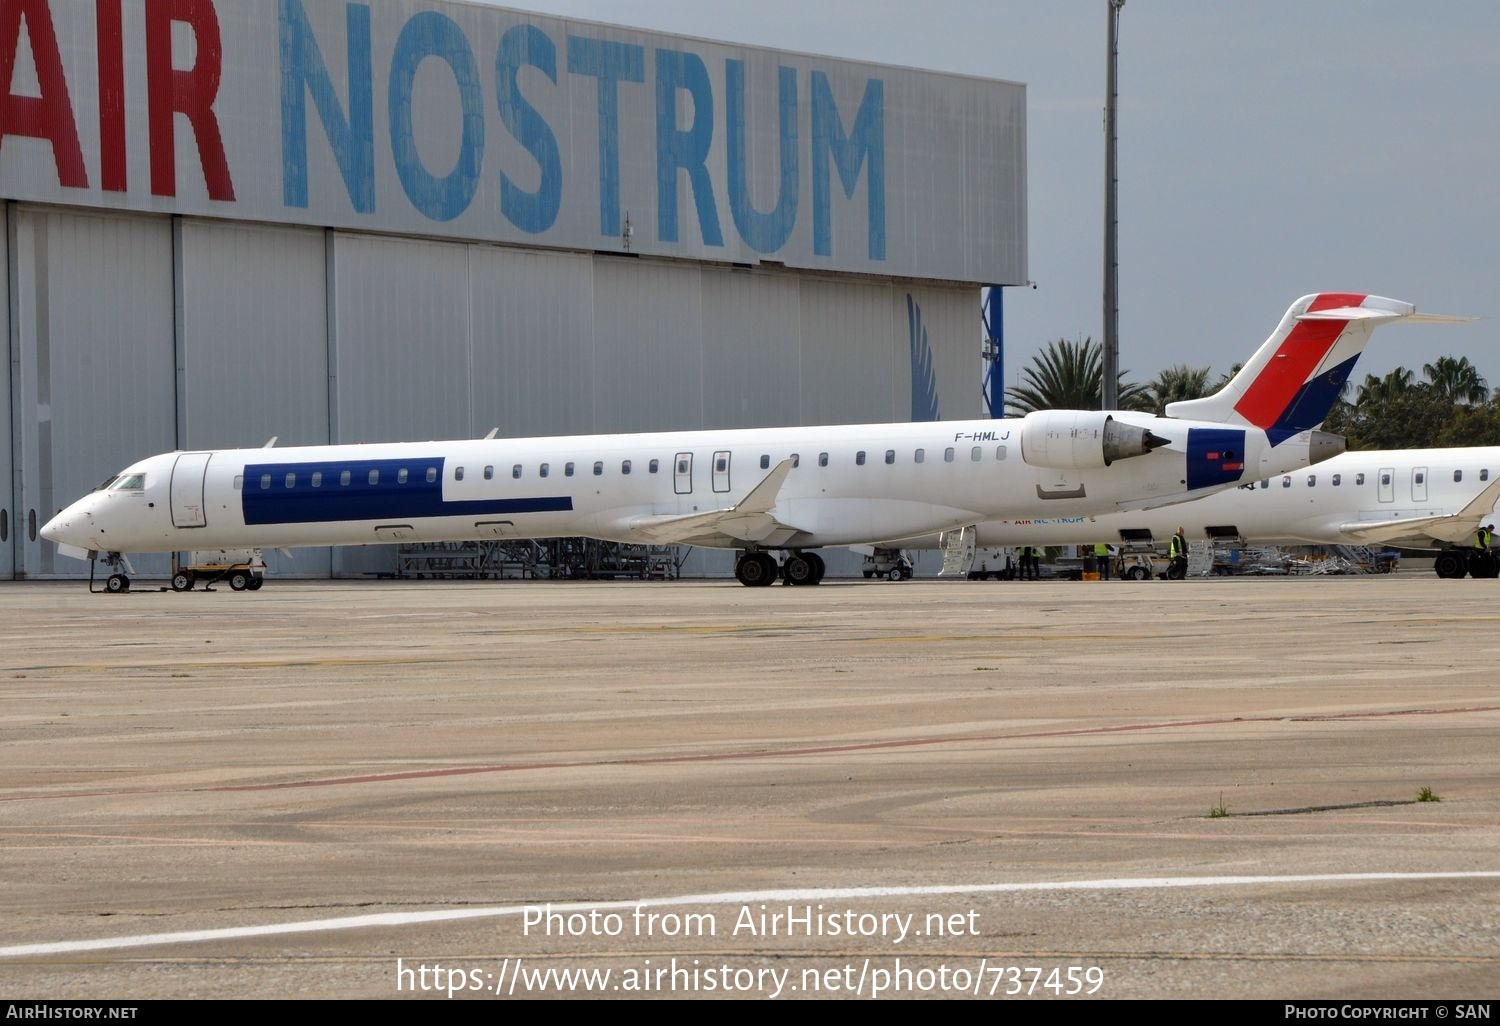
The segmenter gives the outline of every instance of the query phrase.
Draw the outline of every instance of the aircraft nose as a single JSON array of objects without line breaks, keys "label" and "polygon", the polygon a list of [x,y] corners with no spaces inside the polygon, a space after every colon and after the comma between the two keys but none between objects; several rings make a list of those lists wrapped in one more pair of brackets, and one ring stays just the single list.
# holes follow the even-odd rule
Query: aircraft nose
[{"label": "aircraft nose", "polygon": [[40,530],[40,537],[59,545],[69,544],[81,547],[85,547],[90,539],[91,517],[89,512],[80,508],[78,504],[74,504],[59,513],[48,521]]}]

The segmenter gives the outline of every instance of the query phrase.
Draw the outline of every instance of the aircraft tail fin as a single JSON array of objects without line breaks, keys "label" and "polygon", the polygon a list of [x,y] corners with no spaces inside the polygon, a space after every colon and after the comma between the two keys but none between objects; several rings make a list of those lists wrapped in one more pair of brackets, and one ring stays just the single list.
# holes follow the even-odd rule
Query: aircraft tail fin
[{"label": "aircraft tail fin", "polygon": [[1320,293],[1302,297],[1289,308],[1273,334],[1220,392],[1208,397],[1171,403],[1165,410],[1169,417],[1254,426],[1265,430],[1273,445],[1321,424],[1331,410],[1376,326],[1400,320],[1428,323],[1455,323],[1470,319],[1417,313],[1413,304],[1377,296],[1353,293]]}]

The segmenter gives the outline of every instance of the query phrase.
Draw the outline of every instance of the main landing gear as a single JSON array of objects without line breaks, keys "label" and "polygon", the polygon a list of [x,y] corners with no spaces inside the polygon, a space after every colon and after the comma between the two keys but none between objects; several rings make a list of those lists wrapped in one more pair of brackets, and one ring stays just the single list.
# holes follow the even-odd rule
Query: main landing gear
[{"label": "main landing gear", "polygon": [[1500,576],[1500,558],[1494,552],[1453,548],[1440,551],[1434,561],[1434,571],[1438,577],[1448,579],[1460,579],[1467,575],[1476,579],[1494,579]]},{"label": "main landing gear", "polygon": [[746,587],[762,587],[774,584],[779,578],[789,585],[815,585],[821,582],[826,570],[824,560],[815,552],[792,551],[787,555],[779,568],[773,556],[763,550],[742,552],[737,558],[735,576]]}]

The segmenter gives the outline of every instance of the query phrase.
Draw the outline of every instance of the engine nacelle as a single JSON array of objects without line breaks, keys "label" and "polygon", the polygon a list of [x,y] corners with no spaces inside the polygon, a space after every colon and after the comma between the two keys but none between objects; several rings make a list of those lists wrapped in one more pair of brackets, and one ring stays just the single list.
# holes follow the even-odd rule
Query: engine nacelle
[{"label": "engine nacelle", "polygon": [[1170,441],[1144,428],[1115,421],[1112,414],[1096,411],[1048,410],[1029,413],[1023,419],[1020,432],[1022,458],[1028,465],[1058,469],[1093,469],[1106,467],[1119,460],[1145,455]]}]

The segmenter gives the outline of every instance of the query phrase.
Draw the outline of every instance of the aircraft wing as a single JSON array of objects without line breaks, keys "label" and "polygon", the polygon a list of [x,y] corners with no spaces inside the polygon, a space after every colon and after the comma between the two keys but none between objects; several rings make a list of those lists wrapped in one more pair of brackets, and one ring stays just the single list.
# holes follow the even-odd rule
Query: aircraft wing
[{"label": "aircraft wing", "polygon": [[1471,540],[1478,526],[1492,517],[1497,504],[1500,500],[1500,478],[1491,483],[1457,513],[1395,519],[1351,521],[1339,525],[1340,533],[1357,542],[1381,542],[1410,537],[1414,534],[1424,534],[1436,540],[1455,543]]},{"label": "aircraft wing", "polygon": [[722,535],[751,542],[760,542],[779,532],[795,532],[799,529],[776,518],[772,512],[782,485],[793,467],[793,460],[789,458],[782,461],[734,507],[693,514],[634,517],[629,524],[630,531],[661,544],[681,543],[707,535]]}]

